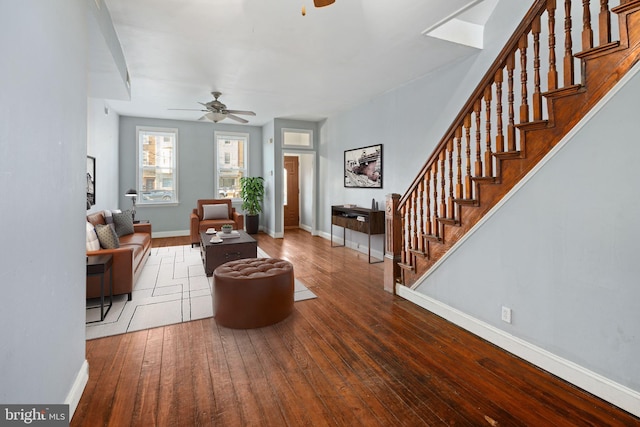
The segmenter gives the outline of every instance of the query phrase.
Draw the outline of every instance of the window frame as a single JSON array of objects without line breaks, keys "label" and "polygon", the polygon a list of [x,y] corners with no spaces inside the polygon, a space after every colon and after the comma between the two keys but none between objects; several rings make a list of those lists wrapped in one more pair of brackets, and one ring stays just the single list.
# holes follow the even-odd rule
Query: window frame
[{"label": "window frame", "polygon": [[[178,171],[179,164],[178,160],[179,150],[179,133],[178,128],[170,128],[143,126],[136,126],[137,149],[136,152],[136,190],[138,194],[136,202],[137,205],[148,207],[157,206],[170,206],[179,204],[178,184],[179,170]],[[174,154],[171,163],[173,185],[172,185],[174,197],[170,201],[162,200],[144,200],[142,196],[143,192],[151,191],[145,188],[143,181],[144,177],[142,172],[144,167],[143,163],[144,157],[144,153],[143,146],[144,136],[149,134],[168,135],[174,137],[173,150]],[[159,167],[156,163],[155,167]]]},{"label": "window frame", "polygon": [[[284,148],[304,150],[314,150],[314,133],[312,129],[285,128],[281,128],[281,133],[282,147]],[[287,142],[287,134],[297,134],[308,135],[308,144],[296,143]]]},{"label": "window frame", "polygon": [[[214,159],[215,167],[213,180],[214,178],[214,194],[216,198],[225,198],[220,195],[220,187],[219,187],[221,163],[220,164],[219,147],[219,141],[225,139],[242,140],[244,156],[244,168],[237,168],[242,172],[242,176],[249,176],[249,168],[250,134],[245,132],[221,131],[214,131]],[[233,198],[227,198],[232,201],[233,204],[241,201],[241,197],[235,197]],[[226,163],[222,163],[223,166]]]}]

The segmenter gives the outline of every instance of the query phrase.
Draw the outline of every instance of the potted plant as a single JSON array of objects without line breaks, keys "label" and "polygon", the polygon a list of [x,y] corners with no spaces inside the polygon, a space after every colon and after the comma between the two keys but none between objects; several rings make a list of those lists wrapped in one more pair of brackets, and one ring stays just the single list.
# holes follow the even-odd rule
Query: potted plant
[{"label": "potted plant", "polygon": [[262,210],[262,204],[264,196],[264,179],[261,177],[241,177],[240,181],[241,187],[241,196],[243,201],[241,207],[245,214],[245,227],[248,234],[255,234],[258,232],[259,224],[259,214]]}]

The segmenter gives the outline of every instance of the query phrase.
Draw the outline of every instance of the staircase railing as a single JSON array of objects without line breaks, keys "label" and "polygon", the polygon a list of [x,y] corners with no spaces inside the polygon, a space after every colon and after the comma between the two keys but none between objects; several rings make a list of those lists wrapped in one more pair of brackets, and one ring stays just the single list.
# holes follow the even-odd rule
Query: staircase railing
[{"label": "staircase railing", "polygon": [[[480,189],[489,184],[498,184],[506,179],[501,170],[503,160],[526,157],[526,140],[522,132],[553,126],[555,118],[546,99],[562,97],[582,91],[584,76],[581,58],[619,47],[619,42],[611,42],[613,12],[639,0],[621,0],[617,8],[610,7],[609,0],[573,2],[569,0],[536,0],[509,40],[460,111],[407,191],[387,212],[393,211],[402,224],[393,223],[393,215],[388,216],[387,224],[400,233],[387,238],[387,255],[392,252],[396,258],[394,265],[401,267],[402,277],[392,277],[408,285],[428,269],[482,216],[471,212],[481,204]],[[574,39],[580,39],[581,51],[578,55],[574,53]],[[461,231],[456,230],[464,222],[465,228]],[[464,219],[460,209],[467,210]],[[574,28],[574,21],[582,23]],[[583,78],[577,84],[577,76]],[[618,23],[614,23],[616,34]]]}]

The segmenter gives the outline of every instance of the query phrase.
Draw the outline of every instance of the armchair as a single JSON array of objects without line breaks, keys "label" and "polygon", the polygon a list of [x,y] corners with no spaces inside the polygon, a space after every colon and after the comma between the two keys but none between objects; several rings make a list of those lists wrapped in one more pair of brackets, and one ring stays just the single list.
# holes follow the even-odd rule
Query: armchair
[{"label": "armchair", "polygon": [[[240,230],[244,229],[244,216],[236,211],[232,205],[230,199],[199,199],[197,202],[197,208],[193,210],[190,216],[190,238],[192,247],[200,242],[200,233],[212,227],[218,229],[223,225],[228,224],[232,225],[235,229]],[[222,208],[224,205],[226,209]]]}]

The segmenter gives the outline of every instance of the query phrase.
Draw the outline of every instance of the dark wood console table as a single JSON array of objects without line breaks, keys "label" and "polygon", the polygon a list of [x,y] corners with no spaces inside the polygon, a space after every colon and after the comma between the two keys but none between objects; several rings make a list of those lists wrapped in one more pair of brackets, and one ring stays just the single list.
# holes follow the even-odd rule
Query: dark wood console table
[{"label": "dark wood console table", "polygon": [[[331,247],[344,246],[345,241],[345,230],[348,229],[367,234],[368,236],[368,253],[369,263],[371,263],[371,235],[385,234],[385,212],[380,210],[375,210],[359,207],[347,207],[340,205],[332,206],[331,219]],[[333,245],[333,225],[343,227],[343,245]]]}]

